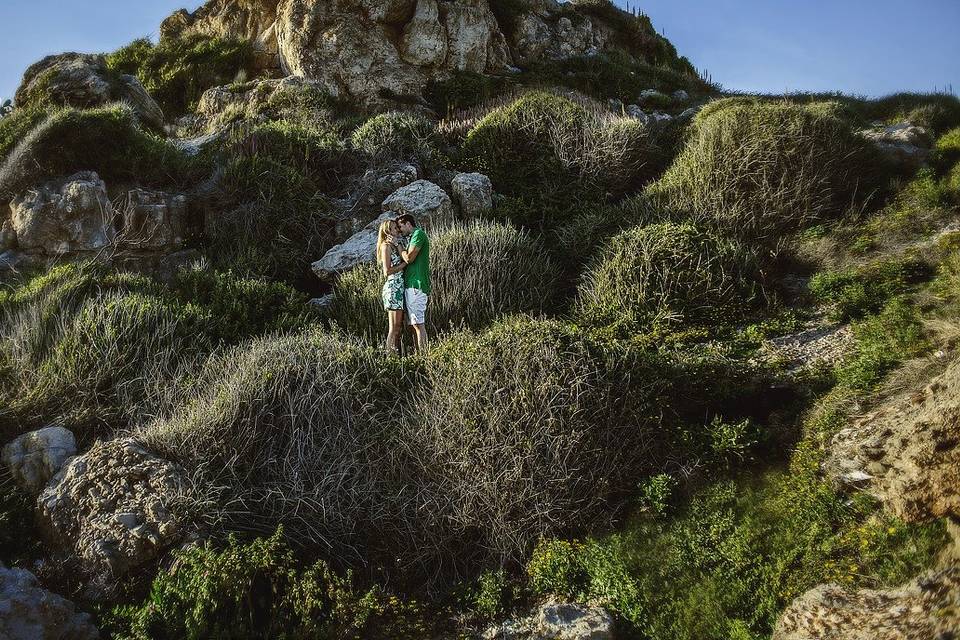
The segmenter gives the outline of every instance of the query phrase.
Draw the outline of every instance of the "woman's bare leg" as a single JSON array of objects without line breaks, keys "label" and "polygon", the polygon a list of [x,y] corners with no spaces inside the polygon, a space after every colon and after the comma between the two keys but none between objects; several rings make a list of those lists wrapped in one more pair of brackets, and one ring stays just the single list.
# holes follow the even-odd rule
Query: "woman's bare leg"
[{"label": "woman's bare leg", "polygon": [[397,346],[398,339],[402,330],[403,314],[403,310],[388,310],[388,334],[386,342],[386,347],[387,351],[395,353],[398,351]]}]

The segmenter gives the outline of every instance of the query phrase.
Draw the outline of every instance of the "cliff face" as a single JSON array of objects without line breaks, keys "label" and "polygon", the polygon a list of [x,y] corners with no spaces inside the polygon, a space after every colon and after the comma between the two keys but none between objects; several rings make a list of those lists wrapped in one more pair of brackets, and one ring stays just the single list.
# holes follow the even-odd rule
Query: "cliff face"
[{"label": "cliff face", "polygon": [[285,72],[316,81],[335,96],[349,98],[368,105],[380,103],[384,95],[419,95],[428,80],[445,78],[453,71],[492,73],[508,71],[513,64],[528,64],[543,59],[595,54],[614,45],[618,31],[611,21],[572,4],[561,6],[552,0],[531,3],[507,24],[500,24],[489,0],[252,0],[212,0],[192,14],[180,9],[161,25],[161,38],[171,39],[196,34],[237,38],[252,42],[262,67],[278,66]]}]

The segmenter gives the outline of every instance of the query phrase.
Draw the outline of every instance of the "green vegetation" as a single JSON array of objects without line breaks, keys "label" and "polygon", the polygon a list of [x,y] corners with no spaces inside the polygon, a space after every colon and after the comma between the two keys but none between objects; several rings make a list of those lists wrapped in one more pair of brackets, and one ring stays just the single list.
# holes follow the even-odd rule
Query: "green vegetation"
[{"label": "green vegetation", "polygon": [[616,332],[632,333],[664,323],[720,321],[737,305],[744,306],[750,302],[755,259],[746,248],[734,241],[713,236],[688,223],[661,223],[638,227],[622,232],[610,240],[584,275],[578,291],[577,305],[580,316],[590,324],[609,327]]},{"label": "green vegetation", "polygon": [[744,104],[736,103],[698,119],[691,138],[672,166],[651,189],[651,194],[661,198],[671,207],[686,213],[704,224],[728,232],[732,230],[743,238],[775,243],[782,234],[820,220],[838,216],[850,207],[868,201],[884,188],[888,173],[878,151],[869,143],[855,135],[847,124],[833,117],[817,115],[803,108],[786,104]]},{"label": "green vegetation", "polygon": [[214,38],[198,34],[178,39],[165,39],[155,46],[149,39],[139,39],[107,56],[107,64],[112,70],[137,76],[147,90],[161,106],[168,118],[180,116],[192,109],[206,89],[236,81],[252,70],[253,56],[250,43],[237,40]]},{"label": "green vegetation", "polygon": [[162,571],[153,582],[148,597],[142,604],[116,607],[105,616],[107,630],[115,636],[133,640],[227,638],[340,638],[409,639],[422,638],[426,628],[416,602],[402,602],[381,588],[361,590],[354,586],[351,576],[340,577],[321,561],[305,567],[288,547],[281,527],[272,536],[242,543],[232,536],[221,549],[209,543],[174,553],[176,559],[169,571]]},{"label": "green vegetation", "polygon": [[928,264],[916,258],[903,257],[898,259],[884,260],[840,271],[825,271],[815,274],[809,284],[810,291],[817,301],[831,306],[830,319],[840,322],[862,317],[869,313],[877,313],[892,297],[905,293],[914,285],[930,278],[932,274]]},{"label": "green vegetation", "polygon": [[402,112],[389,112],[374,116],[365,122],[354,131],[351,139],[354,148],[379,161],[399,160],[404,161],[415,161],[423,167],[435,167],[440,158],[440,153],[437,149],[433,123],[421,115]]},{"label": "green vegetation", "polygon": [[[480,328],[505,315],[526,312],[536,314],[549,310],[556,293],[557,270],[541,243],[525,232],[504,224],[487,221],[476,221],[472,223],[458,223],[434,232],[431,247],[431,268],[432,292],[428,319],[432,333],[465,326]],[[334,290],[335,295],[331,316],[341,327],[376,344],[382,343],[384,315],[381,299],[383,277],[378,266],[366,265],[340,276]]]},{"label": "green vegetation", "polygon": [[0,161],[2,161],[32,129],[42,122],[47,115],[46,111],[40,108],[34,107],[30,108],[19,108],[0,119]]},{"label": "green vegetation", "polygon": [[46,180],[63,177],[82,170],[95,170],[106,182],[135,183],[145,187],[175,187],[196,179],[202,170],[201,163],[187,157],[169,142],[137,128],[136,118],[128,108],[119,105],[87,110],[68,108],[54,112],[18,143],[0,166],[0,193],[10,196]]}]

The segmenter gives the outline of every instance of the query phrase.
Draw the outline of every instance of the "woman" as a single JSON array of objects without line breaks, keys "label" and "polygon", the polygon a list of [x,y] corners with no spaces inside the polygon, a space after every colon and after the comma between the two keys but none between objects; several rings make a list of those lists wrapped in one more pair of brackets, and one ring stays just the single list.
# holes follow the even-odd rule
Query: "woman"
[{"label": "woman", "polygon": [[397,353],[397,342],[402,330],[404,311],[404,286],[403,271],[407,265],[399,255],[400,230],[395,220],[390,219],[384,221],[379,228],[376,250],[377,262],[386,278],[382,291],[382,299],[384,307],[388,315],[388,335],[386,341],[386,350]]}]

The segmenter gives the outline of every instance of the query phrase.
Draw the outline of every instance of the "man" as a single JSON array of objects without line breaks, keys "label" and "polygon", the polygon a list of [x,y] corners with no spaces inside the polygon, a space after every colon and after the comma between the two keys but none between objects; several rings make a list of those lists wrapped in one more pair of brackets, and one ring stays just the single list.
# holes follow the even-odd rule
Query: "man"
[{"label": "man", "polygon": [[402,235],[409,238],[407,248],[401,251],[401,256],[407,264],[404,275],[406,317],[415,334],[417,351],[425,353],[428,345],[425,318],[427,303],[430,292],[429,239],[424,230],[418,227],[413,216],[409,214],[402,214],[396,220]]}]

